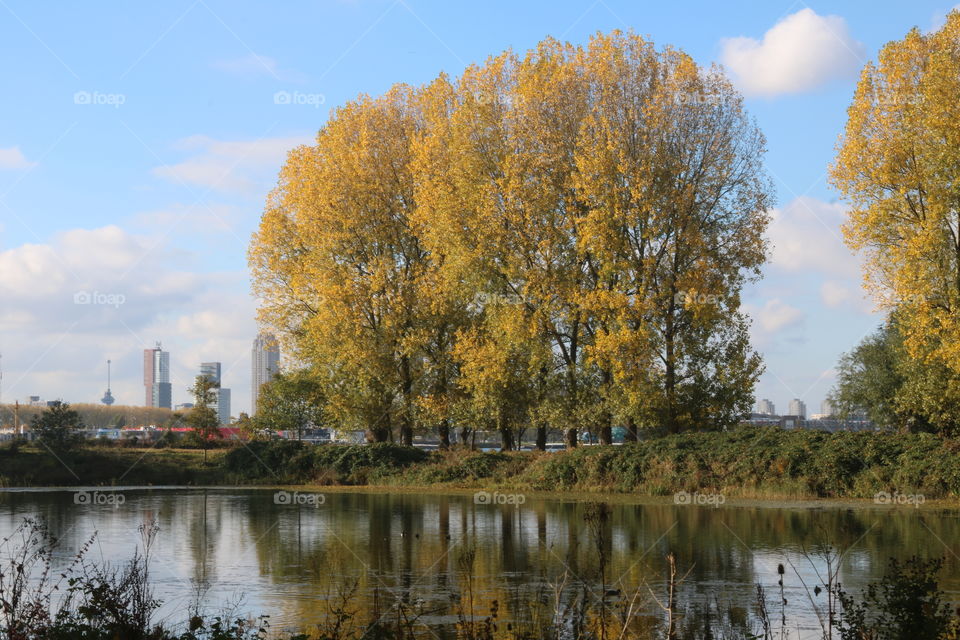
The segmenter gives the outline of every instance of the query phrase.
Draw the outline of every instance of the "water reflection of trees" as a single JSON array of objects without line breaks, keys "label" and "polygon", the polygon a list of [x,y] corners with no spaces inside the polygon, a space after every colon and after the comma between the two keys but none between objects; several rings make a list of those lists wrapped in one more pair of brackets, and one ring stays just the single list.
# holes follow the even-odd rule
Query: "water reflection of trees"
[{"label": "water reflection of trees", "polygon": [[[337,581],[359,580],[360,594],[394,598],[410,606],[420,599],[441,609],[464,588],[456,566],[457,552],[470,547],[477,550],[473,567],[478,613],[486,612],[496,599],[502,619],[528,616],[531,598],[541,597],[566,577],[567,584],[596,581],[596,549],[589,543],[582,502],[529,500],[524,506],[474,505],[470,496],[435,497],[410,495],[330,494],[324,507],[250,513],[252,529],[258,531],[256,547],[262,571],[276,582],[296,585],[303,594],[286,613],[290,618],[315,619],[323,615],[323,599],[336,591]],[[803,553],[810,553],[815,565],[818,545],[850,550],[840,569],[841,580],[852,587],[877,577],[889,557],[950,555],[935,539],[959,540],[960,526],[955,513],[888,511],[874,509],[733,507],[719,509],[658,504],[652,505],[615,505],[604,542],[611,580],[630,588],[645,584],[655,591],[665,582],[664,557],[672,551],[689,574],[680,591],[687,602],[715,601],[718,593],[742,611],[752,606],[756,583],[775,584],[778,559],[788,556],[808,579],[814,574]],[[957,557],[949,557],[945,569],[949,589],[959,587]]]},{"label": "water reflection of trees", "polygon": [[[156,558],[183,576],[216,584],[227,565],[242,560],[251,566],[250,595],[276,621],[297,623],[318,620],[326,611],[326,602],[346,585],[357,584],[358,603],[369,615],[376,592],[385,606],[397,602],[452,614],[467,580],[456,561],[465,550],[476,550],[472,570],[476,613],[485,614],[496,599],[501,620],[529,618],[552,597],[554,585],[567,584],[561,598],[568,605],[582,590],[577,581],[592,585],[597,579],[597,553],[584,522],[585,504],[577,501],[528,499],[525,505],[475,505],[470,495],[438,496],[409,494],[329,493],[321,506],[275,505],[272,491],[133,491],[121,509],[74,506],[72,492],[0,493],[0,536],[11,531],[26,515],[42,517],[62,540],[65,555],[100,529],[106,558],[126,558],[137,542],[131,533],[144,520],[155,519],[161,528]],[[854,589],[880,575],[889,556],[945,556],[944,588],[960,591],[959,550],[944,547],[960,540],[960,517],[956,511],[823,507],[772,508],[748,507],[703,508],[668,504],[614,504],[602,543],[608,561],[607,578],[617,588],[647,585],[657,594],[665,582],[664,556],[673,552],[683,572],[690,572],[680,589],[680,600],[693,605],[721,597],[738,610],[751,609],[756,583],[776,584],[776,564],[787,558],[813,575],[802,554],[824,544],[850,549],[840,568],[840,581]],[[788,576],[789,588],[803,601],[796,578]]]}]

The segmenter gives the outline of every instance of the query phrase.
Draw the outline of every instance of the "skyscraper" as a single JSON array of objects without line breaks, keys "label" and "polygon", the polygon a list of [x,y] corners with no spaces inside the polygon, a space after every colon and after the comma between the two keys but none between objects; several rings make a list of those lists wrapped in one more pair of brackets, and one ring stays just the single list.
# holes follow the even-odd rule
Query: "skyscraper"
[{"label": "skyscraper", "polygon": [[231,421],[231,390],[228,388],[218,388],[216,391],[216,400],[214,408],[216,410],[219,421],[221,425],[228,425]]},{"label": "skyscraper", "polygon": [[279,371],[279,365],[280,353],[278,343],[272,334],[260,333],[253,342],[252,357],[252,381],[251,404],[251,415],[256,414],[258,398],[261,386],[271,380]]},{"label": "skyscraper", "polygon": [[822,401],[821,406],[821,413],[825,416],[830,416],[834,415],[834,410],[831,402],[829,398],[827,398]]},{"label": "skyscraper", "polygon": [[804,417],[805,419],[806,415],[806,406],[804,402],[796,398],[790,401],[788,415]]},{"label": "skyscraper", "polygon": [[757,404],[757,413],[765,415],[776,415],[775,405],[768,399],[761,399]]},{"label": "skyscraper", "polygon": [[229,424],[231,416],[231,389],[220,386],[222,383],[221,373],[222,367],[220,362],[205,362],[200,364],[200,375],[209,379],[218,386],[213,390],[214,401],[211,407],[216,413],[221,424]]},{"label": "skyscraper", "polygon": [[170,380],[169,352],[163,351],[158,341],[154,349],[144,349],[144,370],[145,404],[149,407],[172,408],[172,390]]},{"label": "skyscraper", "polygon": [[200,364],[200,375],[207,377],[213,382],[218,385],[221,383],[221,362],[206,362]]}]

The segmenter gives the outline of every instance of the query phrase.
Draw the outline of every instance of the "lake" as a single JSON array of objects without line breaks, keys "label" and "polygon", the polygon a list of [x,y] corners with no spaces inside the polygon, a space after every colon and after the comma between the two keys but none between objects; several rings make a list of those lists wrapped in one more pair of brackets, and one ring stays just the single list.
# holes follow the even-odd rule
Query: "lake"
[{"label": "lake", "polygon": [[690,500],[691,504],[675,504],[672,498],[634,502],[612,497],[608,520],[598,537],[585,518],[588,501],[530,495],[482,494],[478,502],[473,493],[447,494],[333,491],[318,493],[249,489],[123,488],[95,495],[68,490],[0,490],[0,538],[7,537],[26,517],[41,518],[61,541],[57,556],[64,564],[93,534],[97,534],[88,559],[119,564],[130,558],[140,541],[138,526],[155,521],[160,527],[150,563],[156,595],[164,602],[160,615],[178,623],[201,592],[207,613],[223,610],[270,615],[272,630],[301,629],[321,620],[338,595],[355,588],[354,604],[363,609],[387,610],[397,600],[423,612],[423,623],[453,624],[452,602],[461,602],[469,586],[475,613],[485,615],[495,599],[502,622],[530,620],[533,600],[570,602],[584,589],[609,589],[611,601],[640,589],[643,615],[663,618],[653,597],[666,598],[667,554],[674,554],[679,577],[678,601],[692,622],[694,611],[721,609],[736,617],[754,614],[758,583],[764,586],[772,603],[779,602],[777,564],[785,566],[784,587],[791,627],[803,636],[820,637],[812,602],[825,602],[810,591],[828,569],[821,551],[824,544],[845,551],[837,570],[845,590],[855,592],[884,573],[888,557],[904,559],[914,555],[944,558],[943,585],[955,602],[960,598],[960,510],[929,506],[820,503],[743,503]]}]

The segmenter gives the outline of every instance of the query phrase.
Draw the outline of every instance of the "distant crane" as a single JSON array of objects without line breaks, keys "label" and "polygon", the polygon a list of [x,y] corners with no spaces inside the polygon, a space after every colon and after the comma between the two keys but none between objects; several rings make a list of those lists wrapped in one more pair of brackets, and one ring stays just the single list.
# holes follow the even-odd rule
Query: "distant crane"
[{"label": "distant crane", "polygon": [[112,395],[110,387],[111,385],[111,360],[107,359],[108,371],[107,389],[101,400],[102,404],[109,406],[114,404],[115,400]]}]

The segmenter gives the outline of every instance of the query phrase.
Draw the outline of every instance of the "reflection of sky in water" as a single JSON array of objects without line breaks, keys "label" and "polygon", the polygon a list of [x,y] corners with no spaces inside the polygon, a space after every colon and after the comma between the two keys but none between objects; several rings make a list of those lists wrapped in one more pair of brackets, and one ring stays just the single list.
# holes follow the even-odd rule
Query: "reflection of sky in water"
[{"label": "reflection of sky in water", "polygon": [[[356,581],[366,604],[376,589],[384,603],[401,598],[439,611],[424,619],[449,621],[450,598],[464,582],[459,560],[467,548],[477,549],[473,567],[478,612],[485,612],[494,598],[500,602],[502,618],[523,618],[526,604],[537,594],[550,594],[566,578],[564,598],[575,597],[579,578],[599,590],[597,550],[584,518],[584,504],[529,498],[523,506],[475,505],[471,495],[382,495],[367,493],[329,493],[321,506],[275,505],[270,490],[129,490],[121,507],[75,505],[72,492],[0,492],[0,537],[6,537],[26,516],[43,517],[63,542],[58,556],[65,564],[93,532],[99,532],[87,558],[117,564],[129,558],[139,542],[138,526],[155,518],[162,528],[153,548],[151,569],[156,595],[164,602],[160,617],[178,623],[185,620],[201,586],[207,613],[218,614],[231,604],[236,614],[269,614],[273,629],[298,628],[320,619],[339,590]],[[846,590],[855,592],[882,573],[889,556],[947,556],[944,586],[955,594],[960,586],[960,561],[937,540],[960,541],[960,520],[956,511],[734,506],[720,508],[656,504],[613,504],[604,551],[609,560],[605,581],[608,589],[641,589],[646,614],[657,613],[648,592],[663,596],[666,584],[665,555],[674,552],[683,581],[679,589],[680,607],[756,611],[756,583],[766,588],[769,611],[778,628],[780,615],[777,564],[784,564],[788,623],[794,637],[819,637],[819,627],[809,598],[825,608],[826,592],[814,597],[813,588],[827,577],[826,562],[816,553],[817,544],[852,545],[840,564],[839,578]]]}]

